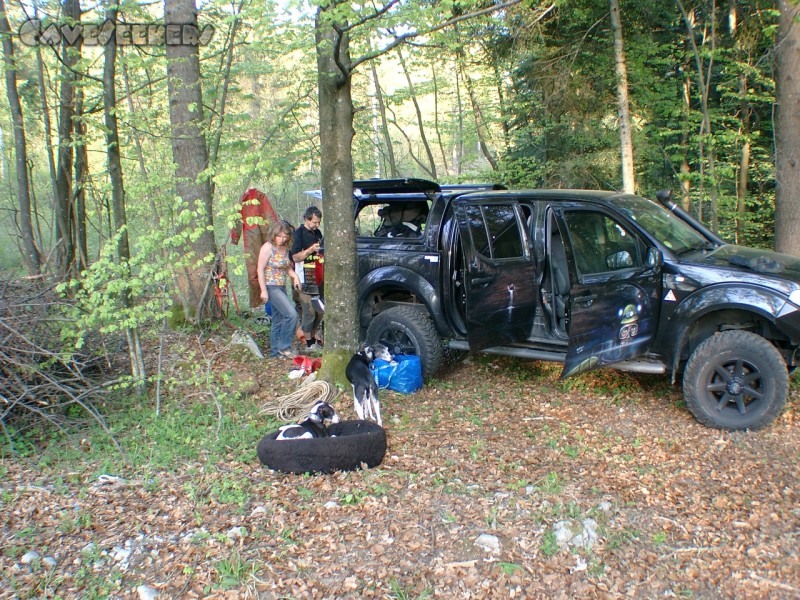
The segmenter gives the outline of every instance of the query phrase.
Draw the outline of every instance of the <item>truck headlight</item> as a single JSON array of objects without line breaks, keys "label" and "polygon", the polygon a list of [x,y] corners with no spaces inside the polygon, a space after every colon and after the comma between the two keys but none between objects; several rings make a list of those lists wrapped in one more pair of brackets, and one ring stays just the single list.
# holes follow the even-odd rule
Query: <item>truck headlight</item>
[{"label": "truck headlight", "polygon": [[796,305],[796,306],[800,306],[800,290],[794,290],[789,296],[789,301]]}]

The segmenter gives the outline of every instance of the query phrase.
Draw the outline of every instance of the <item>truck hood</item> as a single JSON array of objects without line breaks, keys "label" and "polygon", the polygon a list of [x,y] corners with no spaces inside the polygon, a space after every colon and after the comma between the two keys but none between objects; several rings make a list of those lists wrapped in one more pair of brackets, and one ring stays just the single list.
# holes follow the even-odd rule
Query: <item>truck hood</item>
[{"label": "truck hood", "polygon": [[711,266],[726,267],[735,267],[762,274],[775,276],[800,282],[800,258],[767,250],[727,244],[704,256],[701,261]]}]

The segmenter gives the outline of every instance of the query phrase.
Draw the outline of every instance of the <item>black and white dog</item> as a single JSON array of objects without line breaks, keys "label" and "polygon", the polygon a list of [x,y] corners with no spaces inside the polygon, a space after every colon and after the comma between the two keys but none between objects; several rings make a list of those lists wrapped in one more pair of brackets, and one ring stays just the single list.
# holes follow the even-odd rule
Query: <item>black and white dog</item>
[{"label": "black and white dog", "polygon": [[392,358],[387,347],[381,344],[377,344],[370,346],[364,346],[352,356],[346,368],[345,375],[353,387],[354,409],[359,419],[370,419],[375,421],[378,425],[382,426],[377,384],[370,369],[370,364],[376,359],[382,359],[390,362]]},{"label": "black and white dog", "polygon": [[339,423],[340,419],[332,406],[328,402],[320,401],[313,405],[306,416],[295,424],[284,425],[279,428],[279,433],[275,440],[289,440],[306,439],[322,437],[331,437],[327,429],[327,424]]}]

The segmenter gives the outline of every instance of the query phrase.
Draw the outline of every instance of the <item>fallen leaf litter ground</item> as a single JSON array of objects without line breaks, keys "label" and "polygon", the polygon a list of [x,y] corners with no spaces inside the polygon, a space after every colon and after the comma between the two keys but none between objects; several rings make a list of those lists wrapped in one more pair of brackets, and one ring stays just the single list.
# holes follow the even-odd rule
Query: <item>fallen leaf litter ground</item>
[{"label": "fallen leaf litter ground", "polygon": [[[775,424],[762,432],[721,432],[700,426],[682,405],[680,390],[665,379],[603,371],[559,382],[557,365],[498,357],[455,357],[441,375],[413,396],[382,392],[381,399],[389,446],[383,465],[372,470],[321,476],[292,476],[269,471],[258,463],[254,447],[272,425],[253,431],[251,452],[211,464],[196,461],[144,481],[124,472],[108,473],[101,461],[76,473],[41,471],[31,460],[3,460],[0,597],[139,597],[138,586],[145,585],[167,598],[659,598],[800,598],[800,486],[798,480],[800,392],[794,384],[788,406]],[[222,354],[214,368],[234,370],[264,403],[296,385],[285,377],[290,363],[273,359],[227,364]],[[594,545],[558,545],[553,529],[560,522],[579,531],[586,518],[597,523]],[[20,557],[31,550],[56,559],[52,569],[38,561],[24,566]],[[343,393],[335,403],[343,418],[353,418],[350,394]],[[177,410],[188,399],[166,401],[164,411]],[[484,535],[495,541],[495,548],[478,543]]]}]

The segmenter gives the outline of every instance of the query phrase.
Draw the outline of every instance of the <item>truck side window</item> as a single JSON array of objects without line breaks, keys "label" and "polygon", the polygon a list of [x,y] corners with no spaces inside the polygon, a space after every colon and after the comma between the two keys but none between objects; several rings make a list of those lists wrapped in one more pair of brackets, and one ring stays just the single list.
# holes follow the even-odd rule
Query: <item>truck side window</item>
[{"label": "truck side window", "polygon": [[429,210],[428,202],[418,201],[395,201],[377,204],[365,204],[359,209],[355,222],[357,236],[368,237],[376,237],[418,239],[423,235]]},{"label": "truck side window", "polygon": [[625,228],[605,214],[591,211],[567,211],[564,215],[577,268],[581,275],[601,273],[642,266],[640,247],[635,236]]},{"label": "truck side window", "polygon": [[467,211],[472,240],[475,250],[482,255],[496,260],[500,259],[519,258],[524,256],[523,244],[517,217],[513,205],[497,205],[493,204],[481,206],[472,205],[467,207]]}]

